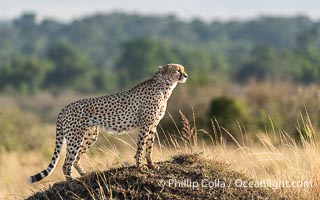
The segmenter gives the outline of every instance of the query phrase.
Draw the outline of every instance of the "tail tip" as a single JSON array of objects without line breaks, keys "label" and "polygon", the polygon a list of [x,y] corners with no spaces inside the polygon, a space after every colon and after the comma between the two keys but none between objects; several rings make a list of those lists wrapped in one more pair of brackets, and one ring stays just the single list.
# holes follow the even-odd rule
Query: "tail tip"
[{"label": "tail tip", "polygon": [[32,176],[30,176],[28,180],[29,184],[33,184],[34,182],[34,180]]},{"label": "tail tip", "polygon": [[30,176],[29,179],[28,183],[29,182],[31,184],[35,183],[40,181],[49,174],[47,171],[48,170],[43,170],[43,171],[33,176]]}]

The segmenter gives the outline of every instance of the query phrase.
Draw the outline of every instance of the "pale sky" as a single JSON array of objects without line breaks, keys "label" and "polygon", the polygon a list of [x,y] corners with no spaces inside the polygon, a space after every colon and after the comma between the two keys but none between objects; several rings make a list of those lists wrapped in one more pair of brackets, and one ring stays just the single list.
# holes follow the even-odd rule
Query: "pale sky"
[{"label": "pale sky", "polygon": [[274,0],[273,2],[265,0],[156,0],[158,1],[150,0],[0,0],[0,20],[10,19],[18,16],[25,11],[34,11],[37,15],[39,19],[49,17],[63,21],[69,21],[76,18],[97,13],[108,13],[114,11],[124,11],[132,13],[149,14],[160,15],[173,14],[182,19],[191,19],[196,17],[208,20],[219,19],[217,20],[244,19],[251,18],[262,15],[282,16],[305,15],[313,19],[320,19],[320,0]]}]

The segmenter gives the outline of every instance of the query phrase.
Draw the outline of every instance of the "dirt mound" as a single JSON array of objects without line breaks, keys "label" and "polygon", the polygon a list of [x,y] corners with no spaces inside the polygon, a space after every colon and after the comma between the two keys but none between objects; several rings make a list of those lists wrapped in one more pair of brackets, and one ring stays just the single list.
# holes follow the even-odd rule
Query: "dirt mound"
[{"label": "dirt mound", "polygon": [[228,165],[221,162],[203,159],[199,154],[193,154],[191,155],[181,155],[175,156],[169,161],[158,163],[160,170],[150,170],[147,172],[141,172],[135,167],[125,167],[113,169],[102,172],[95,172],[70,182],[63,181],[55,184],[45,191],[39,192],[28,198],[29,200],[40,199],[60,200],[63,199],[270,199],[275,195],[270,188],[253,187],[248,184],[253,181],[241,173],[229,169]]}]

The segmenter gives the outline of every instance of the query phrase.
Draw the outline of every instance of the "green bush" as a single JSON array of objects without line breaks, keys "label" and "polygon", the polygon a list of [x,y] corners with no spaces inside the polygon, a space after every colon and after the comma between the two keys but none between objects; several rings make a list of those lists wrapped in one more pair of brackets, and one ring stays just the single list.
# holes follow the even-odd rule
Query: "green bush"
[{"label": "green bush", "polygon": [[237,127],[237,122],[238,122],[242,125],[246,124],[247,119],[247,115],[246,111],[245,106],[241,104],[233,98],[225,96],[221,96],[223,97],[219,97],[212,100],[209,113],[209,117],[212,119],[216,119],[220,125],[230,131],[234,131]]}]

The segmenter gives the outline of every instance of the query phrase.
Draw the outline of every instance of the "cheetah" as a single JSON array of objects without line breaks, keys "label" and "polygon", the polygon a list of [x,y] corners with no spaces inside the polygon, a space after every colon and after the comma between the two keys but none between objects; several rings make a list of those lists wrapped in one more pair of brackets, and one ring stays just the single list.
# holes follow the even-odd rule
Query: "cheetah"
[{"label": "cheetah", "polygon": [[[55,167],[59,158],[64,138],[66,141],[66,157],[63,166],[63,172],[67,180],[72,180],[72,175],[71,170],[73,165],[82,177],[86,173],[80,163],[81,156],[89,150],[92,145],[96,142],[99,132],[98,127],[103,127],[108,131],[115,133],[119,133],[133,129],[138,128],[139,132],[137,142],[137,147],[135,157],[136,165],[140,170],[155,169],[160,168],[152,162],[152,150],[156,132],[156,128],[160,121],[164,116],[166,109],[168,100],[177,84],[178,83],[185,83],[188,77],[182,65],[178,64],[168,64],[164,66],[160,66],[158,71],[149,79],[137,85],[130,90],[100,97],[85,98],[71,103],[62,109],[58,115],[56,125],[56,139],[54,152],[51,161],[46,169],[30,177],[28,182],[33,183],[40,181],[51,173]],[[146,154],[147,166],[142,164],[142,155],[144,147],[146,147]]]}]

